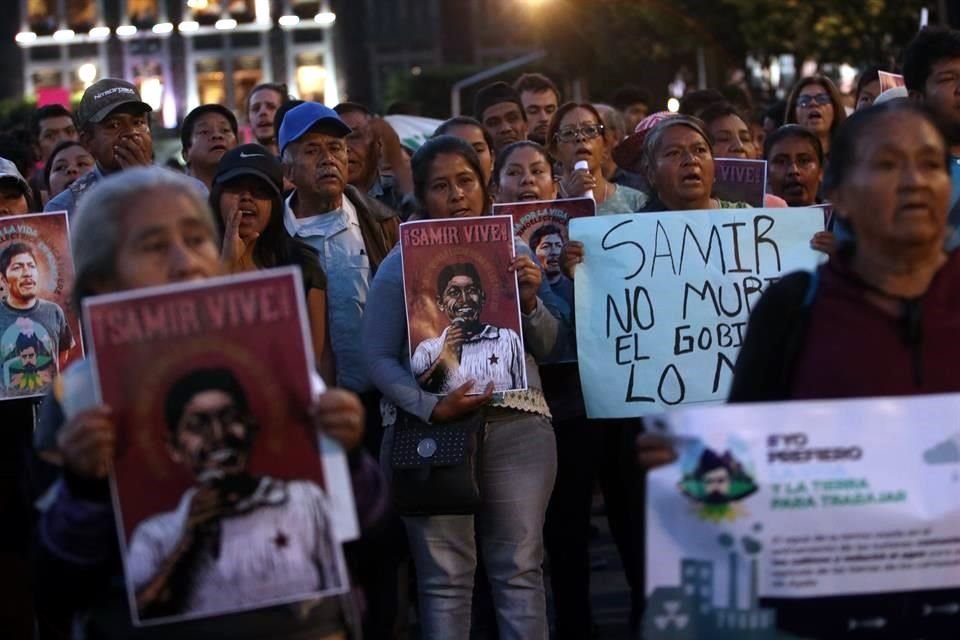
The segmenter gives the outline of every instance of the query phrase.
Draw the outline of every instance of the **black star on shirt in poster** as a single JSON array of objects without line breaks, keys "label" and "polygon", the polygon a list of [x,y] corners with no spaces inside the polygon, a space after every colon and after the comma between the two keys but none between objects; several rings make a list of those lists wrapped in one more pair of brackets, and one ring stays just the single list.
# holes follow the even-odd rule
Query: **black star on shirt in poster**
[{"label": "black star on shirt in poster", "polygon": [[494,354],[490,356],[489,361],[490,364],[493,365],[497,364],[499,362],[499,358]]},{"label": "black star on shirt in poster", "polygon": [[288,537],[283,532],[278,530],[276,535],[272,541],[279,550],[288,546]]}]

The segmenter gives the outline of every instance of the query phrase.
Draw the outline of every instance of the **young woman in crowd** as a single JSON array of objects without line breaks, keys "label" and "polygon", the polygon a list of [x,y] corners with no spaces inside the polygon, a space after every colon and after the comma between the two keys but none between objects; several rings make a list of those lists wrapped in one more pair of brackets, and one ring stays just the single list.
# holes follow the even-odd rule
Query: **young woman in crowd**
[{"label": "young woman in crowd", "polygon": [[68,187],[77,179],[92,171],[95,165],[94,157],[77,141],[66,141],[61,143],[53,150],[44,167],[44,182],[47,186],[47,195],[48,199],[57,195]]},{"label": "young woman in crowd", "polygon": [[505,203],[536,200],[552,200],[558,197],[558,185],[554,178],[552,160],[546,150],[536,142],[528,141],[518,141],[506,146],[498,155],[494,166],[493,177],[496,203]]},{"label": "young woman in crowd", "polygon": [[[542,276],[528,249],[518,244],[517,257],[509,268],[518,275],[529,390],[492,395],[492,385],[472,396],[472,381],[443,396],[424,391],[410,370],[400,251],[396,248],[379,267],[371,288],[364,317],[363,336],[371,379],[393,406],[429,424],[458,419],[486,405],[486,427],[481,446],[479,471],[482,501],[477,514],[404,517],[417,575],[423,638],[469,638],[478,542],[490,583],[501,640],[547,638],[546,604],[542,570],[544,516],[556,473],[556,452],[549,411],[541,389],[535,357],[545,357],[555,348],[559,323],[538,296]],[[486,214],[489,197],[482,167],[472,146],[457,137],[443,135],[428,140],[414,155],[412,165],[416,196],[424,218],[474,217]],[[386,428],[381,462],[388,468],[396,425]]]},{"label": "young woman in crowd", "polygon": [[433,136],[451,135],[467,142],[475,151],[479,159],[485,184],[490,185],[494,168],[494,141],[490,134],[477,119],[466,116],[457,116],[442,123],[434,132]]},{"label": "young woman in crowd", "polygon": [[283,225],[283,172],[280,160],[255,143],[234,148],[225,154],[219,163],[210,194],[210,203],[223,242],[222,260],[228,273],[291,265],[299,266],[303,276],[315,358],[321,377],[331,385],[335,380],[335,363],[327,332],[326,311],[326,277],[312,248],[288,235]]},{"label": "young woman in crowd", "polygon": [[817,75],[801,79],[792,89],[787,99],[785,115],[785,123],[797,123],[813,132],[820,140],[825,158],[829,157],[831,150],[831,137],[846,118],[846,112],[838,89],[830,79],[824,76]]},{"label": "young woman in crowd", "polygon": [[[767,289],[753,311],[736,365],[729,402],[748,402],[888,396],[960,392],[956,363],[960,357],[960,252],[945,253],[943,246],[950,191],[946,143],[928,113],[908,103],[886,103],[857,112],[836,132],[833,155],[824,175],[824,190],[857,239],[812,273],[798,272],[787,276]],[[914,593],[907,596],[860,596],[829,601],[805,600],[777,603],[779,626],[802,637],[860,637],[857,633],[871,633],[872,626],[857,624],[864,619],[881,619],[884,637],[954,638],[957,628],[943,628],[939,617],[924,614],[958,598],[958,590]],[[641,465],[649,469],[669,462],[675,457],[670,445],[657,437],[640,437],[637,448]]]},{"label": "young woman in crowd", "polygon": [[[640,211],[648,202],[645,194],[629,187],[609,182],[603,175],[604,162],[609,152],[601,116],[592,104],[568,102],[557,109],[548,128],[549,151],[557,160],[561,169],[561,192],[564,197],[580,197],[591,191],[596,202],[598,214],[627,213]],[[575,169],[577,161],[586,161],[587,169]]]},{"label": "young woman in crowd", "polygon": [[[157,638],[262,638],[343,640],[351,628],[344,615],[354,610],[347,598],[325,599],[306,607],[278,606],[225,616],[146,627],[133,627],[123,584],[115,519],[107,476],[121,441],[108,406],[101,405],[79,411],[64,423],[55,421],[37,432],[37,448],[41,451],[53,441],[64,467],[40,514],[37,576],[41,619],[54,619],[65,610],[78,610],[73,626],[79,637],[134,640]],[[87,194],[73,220],[72,246],[76,270],[74,294],[77,305],[88,296],[202,279],[222,273],[218,231],[205,197],[190,179],[159,167],[131,169],[104,179]],[[317,397],[312,408],[316,428],[340,442],[352,457],[351,472],[360,523],[371,525],[385,509],[383,486],[376,464],[359,449],[364,425],[362,406],[354,394],[332,389]],[[65,372],[81,387],[92,383],[79,380],[92,374],[88,361],[80,361]]]},{"label": "young woman in crowd", "polygon": [[[750,128],[737,110],[731,103],[712,103],[699,114],[712,143],[711,151],[715,158],[728,158],[753,160],[761,159],[763,145],[756,142]],[[771,193],[765,193],[763,206],[768,207],[786,207],[787,203],[781,198]]]},{"label": "young woman in crowd", "polygon": [[881,92],[879,76],[879,67],[873,66],[866,69],[862,72],[858,79],[854,96],[854,110],[858,111],[864,108],[871,106]]}]

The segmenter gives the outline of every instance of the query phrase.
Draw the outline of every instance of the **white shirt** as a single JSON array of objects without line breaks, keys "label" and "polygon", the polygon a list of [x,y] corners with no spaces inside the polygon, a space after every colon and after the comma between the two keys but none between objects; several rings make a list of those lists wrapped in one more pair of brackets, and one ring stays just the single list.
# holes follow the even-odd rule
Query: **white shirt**
[{"label": "white shirt", "polygon": [[[347,584],[341,551],[333,539],[326,498],[315,483],[304,481],[285,481],[264,477],[252,496],[237,505],[238,515],[221,518],[220,553],[215,556],[207,550],[197,563],[191,593],[187,595],[182,614],[188,616],[209,615],[308,599],[321,593],[328,594],[346,591]],[[191,501],[197,490],[192,488],[186,492],[175,510],[150,517],[139,524],[132,535],[126,559],[126,569],[131,587],[137,592],[153,579],[182,538]]]},{"label": "white shirt", "polygon": [[[463,343],[459,366],[449,369],[443,386],[435,393],[446,394],[471,380],[476,382],[471,392],[482,393],[489,382],[494,381],[495,392],[526,389],[524,361],[525,356],[523,344],[519,335],[511,329],[486,325],[482,331]],[[447,332],[447,326],[439,337],[426,339],[417,346],[410,363],[413,374],[418,377],[430,368],[440,355]]]}]

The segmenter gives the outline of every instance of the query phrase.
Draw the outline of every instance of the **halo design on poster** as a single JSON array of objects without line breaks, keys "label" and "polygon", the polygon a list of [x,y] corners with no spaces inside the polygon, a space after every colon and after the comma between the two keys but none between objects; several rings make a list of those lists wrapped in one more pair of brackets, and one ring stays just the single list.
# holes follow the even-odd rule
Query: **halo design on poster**
[{"label": "halo design on poster", "polygon": [[132,617],[138,625],[212,616],[326,596],[347,591],[348,583],[329,480],[308,413],[314,368],[300,272],[295,268],[282,268],[202,281],[119,293],[84,300],[84,316],[91,340],[99,398],[112,409],[118,428],[118,452],[112,475],[112,487]]},{"label": "halo design on poster", "polygon": [[495,392],[525,390],[527,382],[517,278],[509,269],[514,256],[512,220],[509,216],[486,216],[468,218],[415,221],[402,224],[400,232],[411,369],[423,389],[431,393],[446,394],[472,380],[475,384],[469,393],[482,394],[488,383],[493,381]]},{"label": "halo design on poster", "polygon": [[83,351],[79,320],[71,305],[74,271],[70,243],[68,219],[65,212],[0,217],[0,299],[0,385],[0,400],[40,396],[47,392],[57,375],[73,360],[82,357]]}]

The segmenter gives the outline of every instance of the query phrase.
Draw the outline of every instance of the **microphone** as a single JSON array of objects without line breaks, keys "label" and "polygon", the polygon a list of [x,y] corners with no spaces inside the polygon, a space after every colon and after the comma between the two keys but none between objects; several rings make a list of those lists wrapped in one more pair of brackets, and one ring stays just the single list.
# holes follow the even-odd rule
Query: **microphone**
[{"label": "microphone", "polygon": [[[583,170],[584,171],[588,171],[588,164],[586,160],[580,160],[575,163],[574,168],[575,171]],[[595,200],[594,194],[592,189],[587,190],[584,196]]]}]

